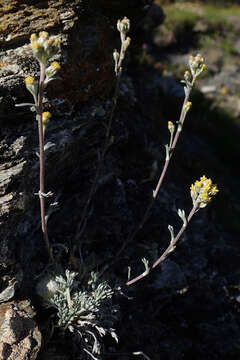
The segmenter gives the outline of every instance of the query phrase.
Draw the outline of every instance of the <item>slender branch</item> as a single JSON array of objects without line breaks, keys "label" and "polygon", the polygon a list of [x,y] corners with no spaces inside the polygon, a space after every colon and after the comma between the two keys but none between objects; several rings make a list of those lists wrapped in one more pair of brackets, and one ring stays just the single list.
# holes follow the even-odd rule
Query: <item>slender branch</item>
[{"label": "slender branch", "polygon": [[[186,229],[189,223],[200,204],[196,202],[189,214],[187,219],[187,223],[182,225],[182,226],[178,233],[174,239],[163,253],[154,263],[150,268],[146,271],[125,283],[125,286],[129,286],[135,283],[140,280],[146,276],[163,261],[165,260],[165,259],[168,255],[170,253],[174,250],[176,244]],[[121,289],[121,287],[117,289]]]},{"label": "slender branch", "polygon": [[187,86],[186,89],[185,96],[182,108],[178,125],[178,129],[175,134],[173,141],[170,141],[170,150],[169,148],[170,157],[165,159],[165,163],[158,182],[148,206],[142,218],[142,219],[136,228],[131,232],[129,234],[126,240],[123,244],[120,249],[117,253],[115,259],[119,256],[130,242],[134,239],[136,235],[143,227],[148,218],[149,218],[150,212],[156,199],[163,181],[169,165],[172,156],[178,141],[179,137],[186,115],[187,112],[185,107],[189,99],[190,94],[191,92],[192,86]]}]

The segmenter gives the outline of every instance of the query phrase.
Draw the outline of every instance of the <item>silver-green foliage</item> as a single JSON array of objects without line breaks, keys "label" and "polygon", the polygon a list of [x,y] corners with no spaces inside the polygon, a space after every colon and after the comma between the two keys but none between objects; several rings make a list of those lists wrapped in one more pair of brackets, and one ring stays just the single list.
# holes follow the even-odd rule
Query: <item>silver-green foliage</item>
[{"label": "silver-green foliage", "polygon": [[99,282],[97,274],[92,272],[87,284],[84,288],[80,289],[81,285],[76,279],[77,273],[66,270],[65,276],[59,275],[55,277],[54,281],[56,285],[56,292],[49,300],[51,305],[57,309],[58,321],[58,325],[66,330],[77,333],[79,336],[83,346],[84,351],[94,358],[94,354],[100,355],[100,349],[101,351],[100,338],[109,333],[117,342],[118,339],[114,329],[112,327],[117,318],[117,308],[112,305],[112,301],[113,291],[106,281]]}]

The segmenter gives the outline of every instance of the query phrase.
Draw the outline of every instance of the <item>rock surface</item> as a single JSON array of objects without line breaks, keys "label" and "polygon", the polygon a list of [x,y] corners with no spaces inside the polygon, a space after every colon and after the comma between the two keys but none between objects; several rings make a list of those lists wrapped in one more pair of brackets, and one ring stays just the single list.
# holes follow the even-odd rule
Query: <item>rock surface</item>
[{"label": "rock surface", "polygon": [[32,309],[28,301],[23,301],[19,302],[12,302],[0,304],[0,360],[35,360],[39,352],[41,345],[41,334],[34,320],[32,319],[35,314]]}]

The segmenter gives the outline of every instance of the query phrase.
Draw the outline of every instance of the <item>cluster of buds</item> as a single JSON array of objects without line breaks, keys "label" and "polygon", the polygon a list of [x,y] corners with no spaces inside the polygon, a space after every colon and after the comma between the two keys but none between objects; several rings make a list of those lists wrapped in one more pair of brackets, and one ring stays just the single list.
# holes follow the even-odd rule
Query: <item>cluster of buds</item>
[{"label": "cluster of buds", "polygon": [[202,72],[204,70],[207,68],[205,63],[204,62],[204,58],[200,55],[202,54],[198,54],[194,57],[195,56],[190,56],[189,59],[189,65],[190,71],[185,71],[184,76],[184,80],[180,81],[185,84],[186,84],[188,88],[192,88],[196,79]]},{"label": "cluster of buds", "polygon": [[[33,95],[35,104],[28,104],[34,107],[38,114],[41,114],[41,106],[39,106],[38,101],[39,92],[41,87],[44,88],[51,81],[55,79],[55,74],[61,69],[60,65],[57,61],[53,61],[48,67],[46,67],[47,63],[51,57],[55,55],[59,50],[60,43],[57,38],[49,37],[49,34],[45,31],[41,31],[38,37],[36,34],[32,34],[30,38],[31,45],[33,53],[40,63],[41,67],[41,82],[36,80],[33,76],[28,76],[25,80],[25,84],[28,91]],[[43,134],[51,117],[51,112],[42,112],[42,118]]]},{"label": "cluster of buds", "polygon": [[130,28],[130,20],[126,17],[124,17],[121,21],[120,18],[117,22],[117,28],[119,32],[125,34],[125,35],[129,32]]},{"label": "cluster of buds", "polygon": [[113,57],[115,65],[115,71],[116,75],[118,75],[121,68],[121,64],[125,56],[125,53],[130,44],[131,40],[131,38],[126,36],[130,29],[130,20],[126,17],[125,16],[122,20],[118,20],[117,24],[117,28],[120,33],[121,43],[121,49],[120,53],[115,49],[113,53]]},{"label": "cluster of buds", "polygon": [[206,64],[204,62],[204,58],[200,55],[202,54],[197,54],[195,57],[191,56],[189,58],[189,65],[190,69],[193,79],[200,75],[203,70],[206,69]]},{"label": "cluster of buds", "polygon": [[59,39],[51,37],[49,37],[49,34],[45,31],[39,32],[39,36],[38,37],[35,33],[31,35],[30,39],[31,43],[32,50],[34,55],[42,64],[46,65],[47,61],[59,51],[60,43]]},{"label": "cluster of buds", "polygon": [[197,206],[198,209],[201,208],[205,207],[211,200],[212,196],[216,195],[217,194],[219,190],[218,191],[217,185],[213,184],[211,179],[206,178],[206,176],[202,176],[199,182],[199,180],[195,181],[195,183],[191,185],[190,190],[193,203],[194,206]]}]

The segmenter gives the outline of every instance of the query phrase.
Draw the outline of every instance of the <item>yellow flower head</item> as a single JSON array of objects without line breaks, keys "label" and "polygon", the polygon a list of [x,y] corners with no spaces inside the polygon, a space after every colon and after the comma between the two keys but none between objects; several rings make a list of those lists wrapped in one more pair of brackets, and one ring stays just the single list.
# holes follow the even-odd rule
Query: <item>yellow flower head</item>
[{"label": "yellow flower head", "polygon": [[48,46],[52,46],[53,45],[53,41],[54,40],[51,39],[47,40],[47,44]]},{"label": "yellow flower head", "polygon": [[185,110],[186,112],[191,108],[192,104],[192,102],[188,101],[185,106]]},{"label": "yellow flower head", "polygon": [[26,77],[28,78],[24,78],[26,79],[24,80],[26,85],[33,85],[35,81],[34,77],[30,76]]},{"label": "yellow flower head", "polygon": [[45,131],[51,117],[52,116],[50,112],[43,112],[42,115],[42,122],[43,130],[43,134],[45,134]]},{"label": "yellow flower head", "polygon": [[193,202],[194,206],[196,203],[200,208],[205,206],[211,201],[211,197],[217,194],[218,190],[217,185],[213,184],[211,179],[210,178],[208,179],[205,175],[200,178],[200,182],[199,180],[195,181],[195,183],[191,185],[190,189]]},{"label": "yellow flower head", "polygon": [[49,36],[48,32],[44,31],[43,31],[39,33],[39,37],[45,40],[46,40],[50,37]]},{"label": "yellow flower head", "polygon": [[61,44],[60,43],[59,39],[55,39],[53,43],[54,45],[55,46],[57,47]]},{"label": "yellow flower head", "polygon": [[43,112],[42,115],[42,120],[45,121],[51,118],[51,116],[52,116],[50,112]]},{"label": "yellow flower head", "polygon": [[191,62],[195,59],[194,58],[191,54],[189,57],[189,61]]},{"label": "yellow flower head", "polygon": [[30,39],[31,43],[33,41],[36,41],[37,40],[37,36],[34,32],[33,34],[31,34]]},{"label": "yellow flower head", "polygon": [[60,65],[57,61],[53,61],[51,64],[51,67],[55,70],[60,70],[61,66]]},{"label": "yellow flower head", "polygon": [[35,41],[36,40],[32,41],[31,45],[33,50],[36,51],[38,51],[40,47],[40,45],[38,41],[37,40]]}]

